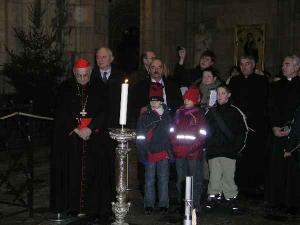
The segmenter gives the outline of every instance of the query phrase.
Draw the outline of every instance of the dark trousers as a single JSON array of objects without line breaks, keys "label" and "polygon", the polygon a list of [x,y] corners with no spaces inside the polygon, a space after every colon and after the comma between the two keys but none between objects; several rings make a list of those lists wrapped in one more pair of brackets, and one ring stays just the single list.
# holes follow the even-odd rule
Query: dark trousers
[{"label": "dark trousers", "polygon": [[295,207],[299,207],[300,203],[300,195],[299,191],[300,185],[300,171],[297,160],[297,156],[298,155],[294,154],[290,157],[286,158],[283,157],[284,151],[286,144],[287,138],[285,137],[281,138],[275,137],[273,139],[273,146],[271,154],[269,171],[268,172],[268,180],[266,194],[266,199],[271,205],[278,206]]},{"label": "dark trousers", "polygon": [[235,177],[236,183],[241,191],[245,190],[246,191],[253,191],[261,185],[265,185],[266,163],[266,157],[267,153],[266,148],[266,135],[258,132],[256,133],[250,133],[247,140],[246,147],[242,152],[242,156],[237,161],[236,175]]}]

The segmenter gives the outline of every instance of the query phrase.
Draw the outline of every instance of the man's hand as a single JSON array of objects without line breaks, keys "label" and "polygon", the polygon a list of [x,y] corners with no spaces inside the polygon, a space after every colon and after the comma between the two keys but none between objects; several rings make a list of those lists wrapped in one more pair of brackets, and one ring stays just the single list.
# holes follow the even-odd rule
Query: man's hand
[{"label": "man's hand", "polygon": [[82,139],[87,140],[88,140],[92,132],[90,128],[86,127],[79,130],[81,130],[81,135]]},{"label": "man's hand", "polygon": [[79,129],[79,128],[74,129],[74,131],[78,136],[84,140],[88,140],[92,132],[90,128],[86,127],[87,128],[83,128]]},{"label": "man's hand", "polygon": [[284,150],[284,158],[287,158],[291,156],[293,154],[290,152],[286,152],[288,151]]},{"label": "man's hand", "polygon": [[179,65],[183,65],[185,60],[186,54],[186,50],[187,49],[183,48],[178,51],[179,59]]},{"label": "man's hand", "polygon": [[288,136],[289,132],[289,130],[283,131],[281,127],[273,127],[272,129],[274,136],[279,137],[281,137]]},{"label": "man's hand", "polygon": [[143,107],[140,109],[140,115],[147,111],[147,106]]},{"label": "man's hand", "polygon": [[263,71],[259,70],[260,69],[255,69],[255,73],[259,75],[264,75]]}]

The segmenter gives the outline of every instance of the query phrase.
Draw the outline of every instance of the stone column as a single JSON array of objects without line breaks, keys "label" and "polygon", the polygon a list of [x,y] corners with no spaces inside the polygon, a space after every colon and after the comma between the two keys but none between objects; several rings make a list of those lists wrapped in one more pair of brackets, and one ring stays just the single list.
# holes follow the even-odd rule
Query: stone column
[{"label": "stone column", "polygon": [[158,48],[160,40],[157,36],[159,33],[155,22],[158,18],[156,17],[160,17],[159,13],[155,12],[155,5],[159,3],[161,1],[159,0],[155,1],[149,0],[142,0],[140,3],[140,47],[141,51],[149,50],[153,50],[154,51],[158,54],[159,48]]},{"label": "stone column", "polygon": [[187,15],[186,17],[187,9],[187,1],[181,0],[176,1],[168,0],[142,0],[140,4],[140,47],[141,51],[149,50],[153,50],[157,56],[172,66],[176,61],[176,46],[181,45],[186,46],[186,35]]},{"label": "stone column", "polygon": [[1,1],[0,4],[0,85],[0,94],[3,94],[5,90],[3,85],[4,83],[4,79],[1,71],[3,69],[1,65],[5,62],[5,57],[6,59],[5,53],[5,49],[6,31],[6,1]]},{"label": "stone column", "polygon": [[[18,28],[23,27],[26,22],[28,18],[26,17],[27,11],[27,3],[16,1],[2,0],[4,1],[0,1],[0,65],[3,64],[9,60],[8,54],[6,52],[5,48],[12,49],[16,52],[18,52],[20,48],[19,43],[18,43],[14,33],[13,28]],[[0,94],[5,94],[12,93],[15,91],[13,87],[7,83],[7,78],[2,75],[2,71],[3,69],[1,65],[0,68]]]},{"label": "stone column", "polygon": [[[5,61],[6,56],[5,55],[5,45],[7,38],[7,26],[6,22],[7,14],[6,7],[7,9],[7,1],[0,1],[0,65],[2,65]],[[1,66],[0,69],[1,71]]]},{"label": "stone column", "polygon": [[68,26],[71,30],[69,41],[67,46],[67,50],[70,54],[74,54],[78,57],[84,57],[88,58],[91,62],[95,62],[94,61],[95,52],[99,47],[108,45],[108,1],[102,0],[96,0],[92,1],[88,1],[84,3],[86,1],[79,1],[82,3],[75,4],[70,5],[71,10],[72,14],[70,16]]}]

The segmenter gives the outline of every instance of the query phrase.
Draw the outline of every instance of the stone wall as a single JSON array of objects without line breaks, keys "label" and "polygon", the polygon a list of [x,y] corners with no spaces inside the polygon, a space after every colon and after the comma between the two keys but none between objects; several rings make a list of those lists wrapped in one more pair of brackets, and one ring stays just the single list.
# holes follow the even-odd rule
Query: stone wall
[{"label": "stone wall", "polygon": [[[139,15],[140,45],[140,51],[151,50],[155,51],[158,57],[163,59],[172,69],[177,60],[176,46],[184,46],[187,50],[187,66],[193,66],[198,63],[199,54],[208,47],[217,53],[217,67],[225,78],[229,69],[234,64],[234,30],[237,25],[264,24],[266,28],[265,45],[265,69],[273,74],[277,73],[280,69],[280,61],[286,54],[299,53],[300,39],[300,2],[296,0],[178,0],[140,0],[139,5],[140,9]],[[116,46],[119,37],[111,30],[124,28],[131,24],[137,25],[135,20],[114,20],[114,18],[125,18],[120,15],[109,15],[109,5],[117,4],[122,5],[122,10],[116,13],[126,14],[126,7],[134,10],[134,4],[138,4],[135,0],[126,6],[126,1],[109,0],[70,0],[70,16],[66,28],[69,33],[64,37],[66,42],[66,55],[72,59],[82,56],[94,61],[95,50],[101,46],[111,45]],[[5,0],[0,2],[0,72],[1,65],[9,60],[5,50],[5,46],[16,51],[21,51],[20,45],[14,36],[13,27],[29,28],[27,7],[34,0]],[[42,0],[43,4],[47,6],[46,22],[50,25],[54,14],[56,0]],[[0,77],[0,93],[6,93],[13,90],[6,83],[2,75]]]},{"label": "stone wall", "polygon": [[[236,25],[265,24],[266,29],[265,36],[265,70],[275,74],[280,70],[280,66],[281,60],[285,55],[293,53],[299,53],[300,33],[296,28],[299,24],[299,18],[294,15],[300,15],[300,7],[296,0],[237,0],[228,1],[216,0],[202,0],[197,3],[198,12],[196,22],[202,23],[207,26],[207,31],[211,37],[211,46],[217,55],[217,66],[225,77],[229,68],[233,65],[234,51],[234,30]],[[296,2],[298,5],[298,14],[296,12],[295,8]]]},{"label": "stone wall", "polygon": [[195,66],[198,62],[199,54],[208,47],[214,50],[217,55],[217,68],[221,71],[222,77],[226,77],[229,69],[234,63],[234,41],[235,27],[239,25],[265,24],[265,53],[264,68],[273,74],[277,73],[280,69],[281,60],[285,55],[293,53],[299,53],[300,36],[300,32],[297,28],[300,24],[300,2],[296,0],[206,0],[191,0],[187,1],[179,0],[178,1],[162,0],[153,1],[149,0],[143,0],[141,4],[141,49],[151,49],[157,52],[158,56],[164,59],[172,65],[177,61],[175,50],[176,46],[181,45],[187,48],[187,66]]},{"label": "stone wall", "polygon": [[186,26],[187,20],[186,10],[187,8],[187,1],[181,0],[171,1],[173,0],[159,0],[155,1],[149,0],[142,0],[140,8],[141,12],[140,13],[141,17],[140,18],[140,47],[141,51],[149,50],[153,50],[159,58],[163,59],[168,64],[172,66],[173,62],[177,61],[176,54],[176,47],[179,45],[185,45],[187,36],[185,35],[190,27]]},{"label": "stone wall", "polygon": [[[109,2],[106,0],[69,0],[69,16],[67,24],[64,29],[68,32],[63,36],[66,44],[66,56],[70,62],[78,57],[85,57],[94,62],[94,55],[96,50],[101,46],[108,46],[108,6]],[[0,71],[1,71],[3,63],[7,62],[9,59],[5,49],[7,47],[17,52],[21,50],[20,45],[14,35],[13,28],[21,28],[28,29],[29,25],[28,12],[28,6],[35,0],[4,0],[0,2]],[[43,5],[46,9],[45,20],[45,24],[50,27],[52,26],[52,20],[55,15],[55,0],[42,0]],[[8,85],[3,76],[0,76],[0,93],[8,93],[14,90]]]}]

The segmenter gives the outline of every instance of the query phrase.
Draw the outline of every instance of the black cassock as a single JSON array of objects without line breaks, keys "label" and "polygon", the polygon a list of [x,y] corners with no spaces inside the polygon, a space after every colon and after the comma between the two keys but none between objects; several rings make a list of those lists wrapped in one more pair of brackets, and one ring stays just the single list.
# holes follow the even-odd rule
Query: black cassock
[{"label": "black cassock", "polygon": [[[300,174],[296,159],[296,154],[291,155],[293,157],[283,158],[283,151],[288,147],[289,137],[275,137],[273,134],[272,141],[272,150],[270,156],[270,162],[268,174],[266,198],[273,206],[300,207],[300,195],[299,191],[300,183]],[[300,106],[300,77],[296,76],[289,81],[288,79],[284,78],[272,84],[270,103],[270,119],[272,127],[283,127],[293,120],[293,116],[298,106]]]},{"label": "black cassock", "polygon": [[[61,85],[57,99],[53,144],[51,154],[50,193],[50,207],[53,212],[74,212],[90,214],[94,214],[100,216],[107,216],[111,214],[111,202],[113,198],[115,190],[114,165],[114,153],[111,149],[111,141],[106,130],[103,126],[105,120],[104,116],[104,112],[106,104],[103,90],[100,85],[92,84],[88,84],[84,86],[79,85],[73,80],[67,80]],[[72,131],[78,126],[78,119],[82,116],[80,113],[84,107],[87,114],[85,118],[92,119],[88,127],[93,131],[88,141],[85,141]]]},{"label": "black cassock", "polygon": [[266,143],[268,127],[267,118],[267,112],[269,89],[269,84],[266,76],[263,76],[253,73],[246,78],[243,74],[232,78],[229,84],[232,94],[233,104],[240,108],[246,116],[249,127],[256,131],[254,132],[249,132],[247,139],[246,147],[242,153],[243,156],[237,162],[235,178],[240,191],[250,192],[254,191],[264,184],[265,176],[265,168],[267,151],[266,148]]}]

